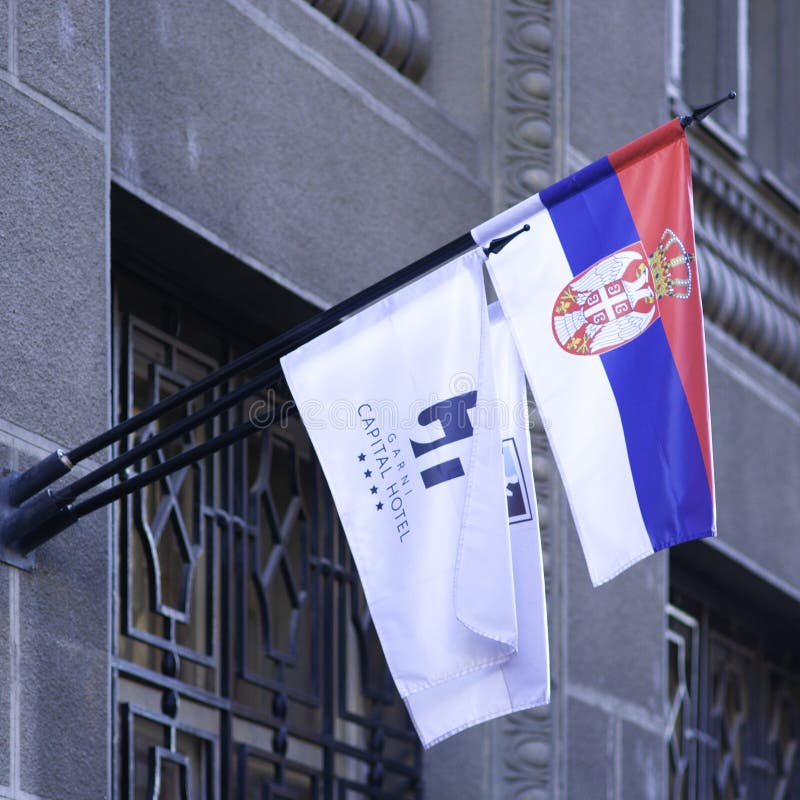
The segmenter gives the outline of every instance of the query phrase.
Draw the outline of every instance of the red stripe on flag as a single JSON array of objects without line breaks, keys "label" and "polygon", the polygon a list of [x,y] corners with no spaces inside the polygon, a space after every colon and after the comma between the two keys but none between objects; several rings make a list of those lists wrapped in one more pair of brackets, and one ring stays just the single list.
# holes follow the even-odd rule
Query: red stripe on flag
[{"label": "red stripe on flag", "polygon": [[[666,228],[673,230],[689,253],[696,255],[693,228],[692,191],[688,145],[679,121],[675,119],[609,155],[609,160],[618,174],[621,186],[639,235],[648,255],[654,253]],[[669,296],[658,301],[665,331],[689,406],[703,456],[710,490],[713,499],[713,470],[702,308],[696,264],[692,261],[691,294],[687,300]]]}]

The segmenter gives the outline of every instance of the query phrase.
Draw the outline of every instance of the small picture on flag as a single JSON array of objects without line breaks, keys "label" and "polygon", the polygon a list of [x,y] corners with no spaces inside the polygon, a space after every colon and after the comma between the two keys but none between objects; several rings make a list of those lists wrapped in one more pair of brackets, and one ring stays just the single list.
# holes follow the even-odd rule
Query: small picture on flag
[{"label": "small picture on flag", "polygon": [[530,520],[532,519],[530,503],[516,444],[513,438],[503,439],[503,456],[505,475],[506,498],[507,502],[509,523],[513,524]]}]

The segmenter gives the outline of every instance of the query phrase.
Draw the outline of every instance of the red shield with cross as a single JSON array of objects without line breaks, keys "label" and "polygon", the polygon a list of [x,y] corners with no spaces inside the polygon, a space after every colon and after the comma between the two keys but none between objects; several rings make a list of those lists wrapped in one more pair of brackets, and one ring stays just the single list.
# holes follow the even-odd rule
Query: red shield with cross
[{"label": "red shield with cross", "polygon": [[576,355],[599,355],[622,345],[639,335],[659,317],[655,287],[649,261],[641,243],[637,242],[616,252],[591,266],[567,284],[557,298],[552,315],[552,327],[555,338],[566,352]]}]

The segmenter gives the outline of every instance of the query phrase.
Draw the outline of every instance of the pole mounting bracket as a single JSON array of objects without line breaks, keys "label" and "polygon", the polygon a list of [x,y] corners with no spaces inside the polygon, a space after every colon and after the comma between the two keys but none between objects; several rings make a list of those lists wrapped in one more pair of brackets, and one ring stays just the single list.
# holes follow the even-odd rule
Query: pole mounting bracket
[{"label": "pole mounting bracket", "polygon": [[30,571],[35,564],[34,549],[40,541],[41,532],[50,528],[52,520],[64,518],[64,512],[54,499],[52,490],[42,491],[53,482],[72,470],[72,464],[64,450],[58,449],[24,472],[4,470],[0,478],[0,561]]},{"label": "pole mounting bracket", "polygon": [[5,539],[5,533],[8,528],[8,522],[13,516],[15,509],[10,499],[12,486],[21,473],[4,470],[0,476],[0,562],[28,571],[32,570],[35,565],[35,553],[25,554],[20,552],[11,545],[7,545]]}]

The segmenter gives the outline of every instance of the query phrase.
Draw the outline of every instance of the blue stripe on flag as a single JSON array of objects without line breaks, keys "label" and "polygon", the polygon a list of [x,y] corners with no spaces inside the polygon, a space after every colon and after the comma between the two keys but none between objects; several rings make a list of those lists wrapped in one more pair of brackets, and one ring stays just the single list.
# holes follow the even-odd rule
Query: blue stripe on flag
[{"label": "blue stripe on flag", "polygon": [[[659,319],[642,335],[621,347],[600,356],[617,403],[624,432],[628,456],[642,516],[654,550],[710,533],[713,517],[712,504],[700,446],[686,399],[662,323]],[[618,179],[608,159],[604,158],[539,194],[548,210],[573,274],[578,275],[594,263],[639,239]]]},{"label": "blue stripe on flag", "polygon": [[600,356],[605,368],[620,411],[632,473],[648,534],[655,550],[710,533],[713,515],[704,462],[688,404],[660,318],[640,336],[621,347]]},{"label": "blue stripe on flag", "polygon": [[578,275],[593,264],[608,255],[639,240],[639,236],[625,201],[618,178],[606,156],[569,177],[542,191],[539,196],[543,204],[549,211],[573,274]]}]

